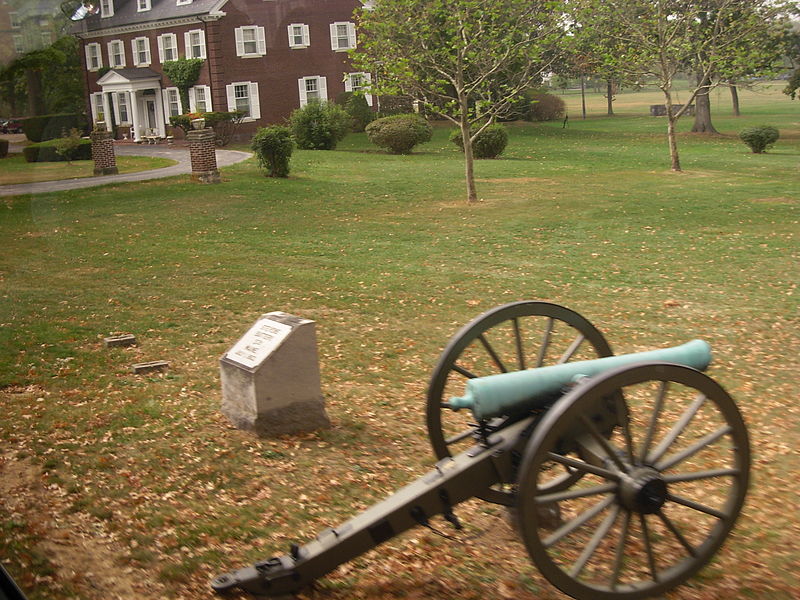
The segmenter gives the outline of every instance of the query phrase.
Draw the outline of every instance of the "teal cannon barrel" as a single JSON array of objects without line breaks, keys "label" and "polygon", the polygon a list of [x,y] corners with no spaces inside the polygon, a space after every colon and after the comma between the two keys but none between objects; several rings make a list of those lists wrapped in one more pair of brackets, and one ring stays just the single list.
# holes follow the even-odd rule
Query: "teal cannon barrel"
[{"label": "teal cannon barrel", "polygon": [[444,405],[456,410],[469,407],[478,421],[506,415],[514,415],[547,406],[563,394],[566,387],[586,377],[592,377],[615,368],[638,363],[655,361],[679,364],[705,371],[711,360],[711,350],[709,344],[702,340],[694,340],[682,345],[670,348],[556,365],[471,379],[467,381],[465,396],[452,398]]}]

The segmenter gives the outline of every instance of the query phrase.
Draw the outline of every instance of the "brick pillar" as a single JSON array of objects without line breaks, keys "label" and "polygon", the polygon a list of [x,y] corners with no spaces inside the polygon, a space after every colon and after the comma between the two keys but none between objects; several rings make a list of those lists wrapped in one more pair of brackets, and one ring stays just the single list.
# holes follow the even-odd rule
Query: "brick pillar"
[{"label": "brick pillar", "polygon": [[198,181],[202,183],[220,183],[221,179],[217,168],[216,155],[215,132],[211,127],[199,130],[192,130],[187,135],[187,139],[189,143],[190,155],[192,172],[191,177],[193,181]]},{"label": "brick pillar", "polygon": [[113,136],[111,132],[98,130],[91,132],[90,137],[92,142],[92,146],[91,150],[94,163],[94,175],[111,175],[118,174],[118,169],[116,165],[116,161]]}]

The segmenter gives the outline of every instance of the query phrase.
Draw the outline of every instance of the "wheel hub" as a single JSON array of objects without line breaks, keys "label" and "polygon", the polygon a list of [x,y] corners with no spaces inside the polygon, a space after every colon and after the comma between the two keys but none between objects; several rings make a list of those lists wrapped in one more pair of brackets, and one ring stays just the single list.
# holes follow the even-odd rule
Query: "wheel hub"
[{"label": "wheel hub", "polygon": [[621,503],[627,509],[643,514],[657,514],[666,501],[668,492],[666,483],[660,473],[652,468],[643,467],[635,470],[624,478],[619,489],[619,495]]}]

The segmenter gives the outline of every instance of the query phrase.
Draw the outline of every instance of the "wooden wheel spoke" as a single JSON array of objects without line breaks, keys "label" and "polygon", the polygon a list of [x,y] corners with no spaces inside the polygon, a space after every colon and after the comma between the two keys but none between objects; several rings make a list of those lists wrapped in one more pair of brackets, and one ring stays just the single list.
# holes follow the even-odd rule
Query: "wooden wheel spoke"
[{"label": "wooden wheel spoke", "polygon": [[657,514],[664,524],[684,548],[686,549],[690,556],[695,557],[697,554],[696,550],[681,533],[670,519],[666,516],[662,510],[657,513]]},{"label": "wooden wheel spoke", "polygon": [[737,469],[716,469],[697,472],[668,475],[663,476],[665,483],[671,483],[686,482],[728,476],[737,477],[742,472]]},{"label": "wooden wheel spoke", "polygon": [[627,510],[622,526],[618,543],[615,551],[614,564],[611,576],[610,587],[613,590],[617,585],[622,568],[625,554],[625,548],[629,531],[630,524],[632,513]]},{"label": "wooden wheel spoke", "polygon": [[548,350],[555,320],[551,317],[549,317],[544,331],[541,344],[537,358],[535,367],[538,368],[542,366]]},{"label": "wooden wheel spoke", "polygon": [[652,544],[650,540],[649,529],[645,514],[639,514],[640,522],[642,530],[642,536],[646,551],[650,573],[654,582],[659,582],[658,575]]},{"label": "wooden wheel spoke", "polygon": [[649,454],[646,461],[650,464],[654,464],[659,461],[673,443],[685,429],[707,399],[704,394],[698,394],[694,401],[684,412],[679,419],[668,433],[655,449]]},{"label": "wooden wheel spoke", "polygon": [[619,456],[616,448],[614,448],[604,436],[600,434],[593,422],[585,415],[580,415],[579,419],[584,426],[588,430],[591,437],[602,449],[607,458],[611,460],[621,473],[627,472],[627,468],[622,462]]},{"label": "wooden wheel spoke", "polygon": [[653,467],[660,471],[663,471],[677,465],[714,443],[723,436],[731,432],[732,428],[726,425],[707,435],[682,451],[668,456]]},{"label": "wooden wheel spoke", "polygon": [[469,379],[473,379],[478,377],[477,375],[466,369],[457,364],[453,364],[451,367],[451,370],[456,372]]},{"label": "wooden wheel spoke", "polygon": [[629,465],[635,464],[635,455],[633,437],[630,426],[630,413],[626,402],[620,393],[616,399],[615,406],[617,422],[621,424],[623,432]]},{"label": "wooden wheel spoke", "polygon": [[640,453],[640,462],[645,462],[648,452],[656,431],[660,414],[669,386],[670,381],[662,381],[655,401],[655,404],[642,446]]},{"label": "wooden wheel spoke", "polygon": [[615,483],[610,483],[602,485],[562,492],[541,495],[535,497],[535,502],[539,504],[549,504],[562,501],[602,494],[615,492],[619,486]]},{"label": "wooden wheel spoke", "polygon": [[668,493],[667,499],[678,504],[715,517],[722,520],[726,520],[730,517],[728,515],[720,511],[694,501],[682,497],[672,493]]},{"label": "wooden wheel spoke", "polygon": [[508,370],[500,358],[483,333],[482,333],[477,337],[486,351],[492,359],[495,364],[502,373],[507,373]]},{"label": "wooden wheel spoke", "polygon": [[620,473],[611,471],[607,469],[593,465],[580,460],[574,459],[551,452],[548,455],[549,459],[582,472],[598,475],[606,479],[613,481],[619,481],[620,477]]},{"label": "wooden wheel spoke", "polygon": [[550,536],[542,542],[545,548],[549,548],[568,535],[599,514],[609,506],[615,500],[615,496],[609,496],[597,503],[591,508],[585,511],[575,518],[561,526]]},{"label": "wooden wheel spoke", "polygon": [[585,337],[583,334],[579,334],[573,341],[567,349],[558,360],[555,364],[562,364],[566,362],[571,359],[585,339]]},{"label": "wooden wheel spoke", "polygon": [[602,541],[608,533],[619,515],[620,510],[619,506],[614,506],[613,508],[597,529],[587,545],[582,552],[570,571],[570,577],[578,577],[585,567],[588,561],[593,555]]},{"label": "wooden wheel spoke", "polygon": [[526,370],[525,361],[525,357],[522,338],[522,334],[520,326],[519,319],[515,317],[512,321],[514,333],[516,350],[517,354],[518,370]]}]

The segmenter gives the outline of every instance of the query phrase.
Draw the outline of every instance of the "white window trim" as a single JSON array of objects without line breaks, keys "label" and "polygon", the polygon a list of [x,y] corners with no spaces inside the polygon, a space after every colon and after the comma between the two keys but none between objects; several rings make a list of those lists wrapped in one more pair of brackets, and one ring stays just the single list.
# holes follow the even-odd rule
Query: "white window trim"
[{"label": "white window trim", "polygon": [[[179,59],[179,51],[177,37],[174,33],[167,33],[157,37],[159,60],[162,63]],[[174,50],[175,58],[169,59],[165,59],[165,52],[164,41],[166,37],[172,40],[172,47]]]},{"label": "white window trim", "polygon": [[113,0],[101,0],[100,3],[101,14],[101,18],[113,17],[114,13],[114,4]]},{"label": "white window trim", "polygon": [[[87,71],[96,71],[102,68],[103,66],[101,47],[99,43],[89,43],[91,44],[86,44],[85,48]],[[91,51],[93,48],[96,52],[97,65],[92,66],[92,55]]]},{"label": "white window trim", "polygon": [[[115,119],[115,122],[120,125],[124,125],[128,126],[132,124],[131,117],[131,112],[130,97],[128,92],[116,92],[113,96],[113,107]],[[121,116],[120,103],[120,98],[124,98],[124,101],[128,118],[126,120],[122,120]]]},{"label": "white window trim", "polygon": [[[148,37],[140,36],[131,40],[131,44],[133,56],[133,65],[136,67],[145,67],[149,66],[152,62],[152,57],[150,45],[150,41]],[[146,44],[147,62],[139,62],[139,54],[137,46],[137,42],[140,40],[144,40]]]},{"label": "white window trim", "polygon": [[[333,51],[342,52],[356,48],[356,35],[354,22],[335,22],[330,24],[331,47]],[[338,45],[339,38],[337,29],[339,25],[347,25],[348,46],[342,47]]]},{"label": "white window trim", "polygon": [[[193,29],[195,30],[190,30],[184,33],[185,51],[185,58],[200,58],[204,59],[207,57],[206,50],[206,46],[205,31],[202,29]],[[191,54],[191,34],[198,33],[200,36],[201,56],[195,56]]]},{"label": "white window trim", "polygon": [[235,87],[245,85],[249,86],[250,117],[246,117],[243,121],[248,122],[254,121],[260,119],[261,115],[258,88],[258,83],[247,81],[236,82],[226,85],[226,93],[228,106],[228,110],[232,111],[236,110],[235,93]]},{"label": "white window trim", "polygon": [[151,0],[144,0],[144,8],[142,5],[142,0],[137,0],[137,12],[143,12],[151,10]]},{"label": "white window trim", "polygon": [[211,90],[209,85],[196,85],[189,89],[189,102],[190,106],[189,108],[190,112],[198,112],[196,97],[196,91],[199,89],[203,89],[207,105],[206,112],[213,112],[213,106],[211,96]]},{"label": "white window trim", "polygon": [[346,74],[344,79],[345,89],[346,92],[353,92],[352,76],[360,76],[364,79],[364,84],[360,89],[369,107],[373,106],[373,95],[365,90],[370,88],[369,87],[371,83],[371,77],[370,73],[364,72],[352,72]]},{"label": "white window trim", "polygon": [[[263,57],[266,53],[265,28],[261,26],[243,26],[234,29],[235,34],[236,56],[243,58]],[[244,31],[252,29],[255,33],[255,39],[257,48],[255,53],[249,53],[245,51]]]},{"label": "white window trim", "polygon": [[177,0],[176,5],[179,6],[184,5],[188,5],[192,3],[192,0]]},{"label": "white window trim", "polygon": [[[122,40],[113,40],[107,43],[108,59],[108,63],[111,68],[124,68],[126,65],[126,56],[125,45]],[[113,61],[114,54],[113,47],[115,44],[118,45],[121,50],[121,64],[114,64]]]},{"label": "white window trim", "polygon": [[306,76],[298,79],[298,87],[300,103],[300,107],[305,107],[308,103],[306,83],[307,80],[313,79],[317,81],[317,86],[319,94],[318,100],[324,102],[328,101],[327,88],[327,78],[323,76]]},{"label": "white window trim", "polygon": [[162,89],[163,108],[165,120],[165,124],[170,124],[170,117],[173,116],[170,111],[170,94],[174,93],[177,99],[178,111],[178,115],[184,114],[184,107],[183,109],[180,93],[177,87],[169,87]]},{"label": "white window trim", "polygon": [[[287,26],[289,48],[298,49],[310,47],[310,33],[308,24],[294,23]],[[296,27],[302,27],[302,44],[298,44],[294,43],[294,34],[293,29]]]}]

